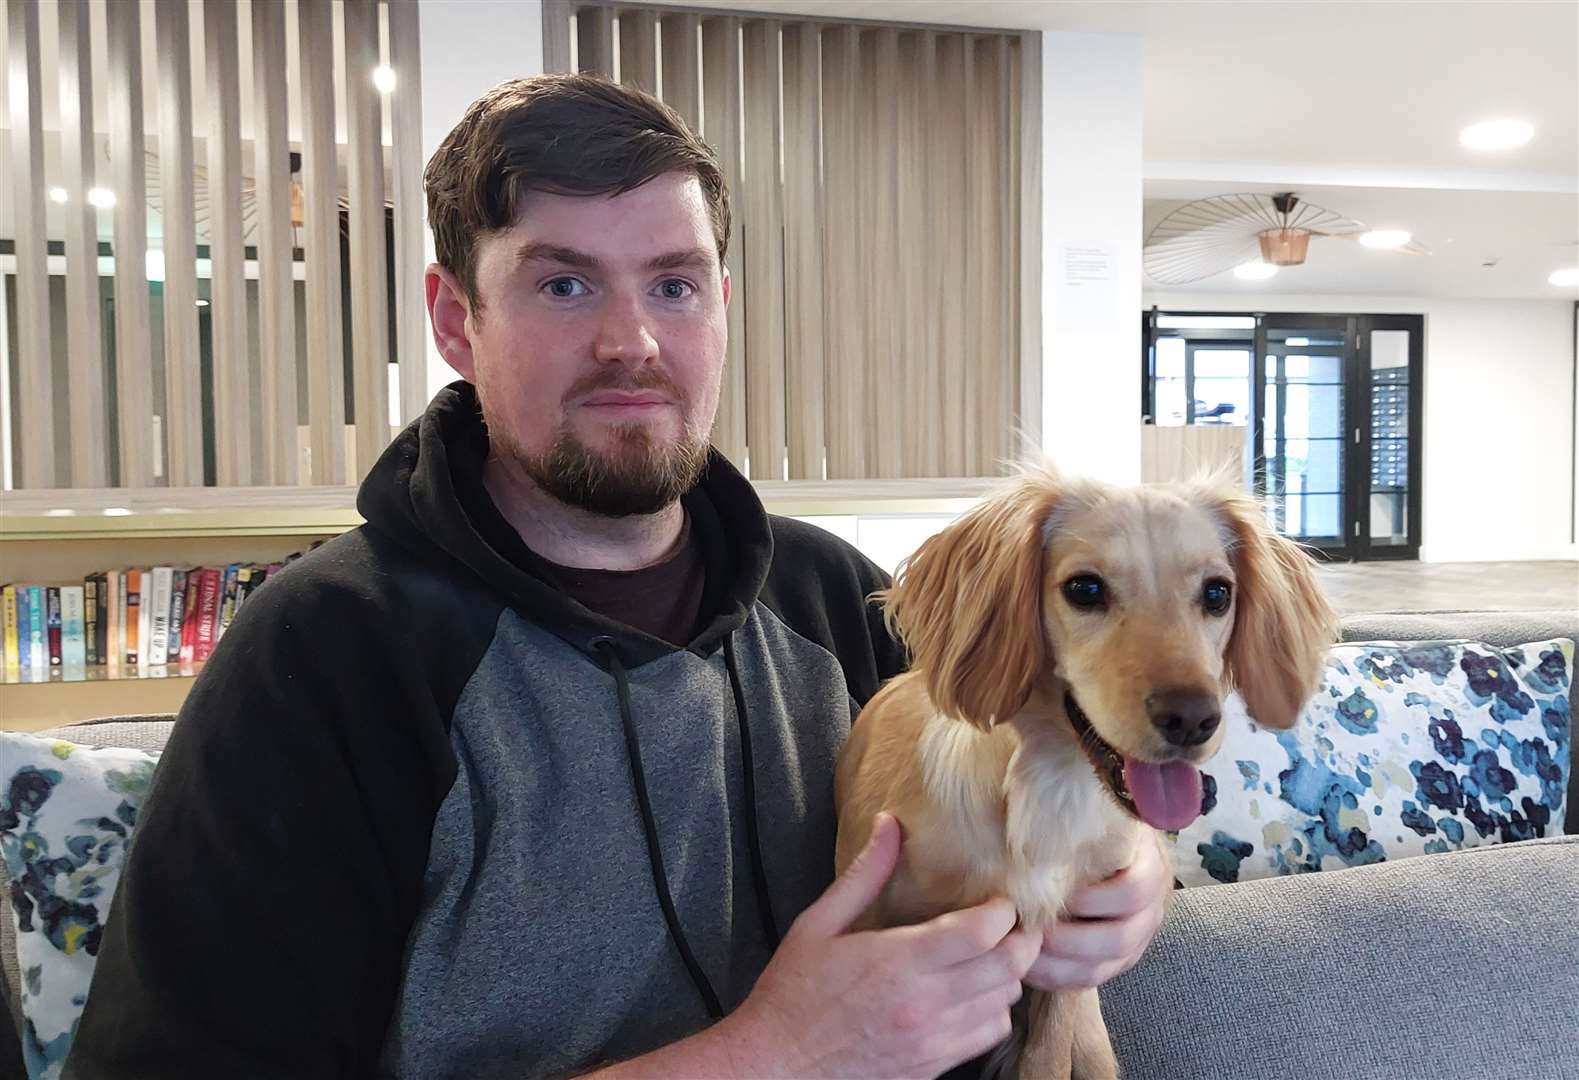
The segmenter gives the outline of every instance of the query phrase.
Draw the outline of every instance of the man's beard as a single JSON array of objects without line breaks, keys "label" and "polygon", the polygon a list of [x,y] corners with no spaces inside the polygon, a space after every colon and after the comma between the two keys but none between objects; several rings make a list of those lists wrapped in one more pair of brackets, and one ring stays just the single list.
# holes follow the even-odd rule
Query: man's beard
[{"label": "man's beard", "polygon": [[[547,450],[530,451],[501,426],[488,425],[494,454],[504,457],[540,489],[566,505],[611,518],[653,514],[671,505],[694,486],[706,468],[709,449],[709,432],[686,421],[676,442],[656,445],[650,431],[641,423],[621,424],[607,431],[608,450],[598,451],[582,441],[566,426]],[[687,397],[677,384],[662,371],[644,369],[628,376],[602,371],[589,373],[572,386],[564,398],[571,404],[599,390],[662,390],[685,414]],[[481,385],[476,388],[485,423],[490,413]]]}]

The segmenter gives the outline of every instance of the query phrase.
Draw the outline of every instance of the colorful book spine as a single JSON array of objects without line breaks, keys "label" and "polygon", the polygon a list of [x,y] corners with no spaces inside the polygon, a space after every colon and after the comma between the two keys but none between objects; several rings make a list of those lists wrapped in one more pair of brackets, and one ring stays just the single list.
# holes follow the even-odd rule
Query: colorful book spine
[{"label": "colorful book spine", "polygon": [[49,666],[52,671],[60,669],[62,665],[62,619],[60,587],[47,585],[44,589],[47,619],[46,626]]},{"label": "colorful book spine", "polygon": [[49,663],[46,598],[43,586],[28,586],[30,618],[30,648],[31,668],[34,674],[42,674],[48,671]]},{"label": "colorful book spine", "polygon": [[31,596],[30,587],[17,585],[17,593],[19,649],[19,668],[25,672],[30,672],[32,667],[31,657],[32,653]]},{"label": "colorful book spine", "polygon": [[202,569],[198,601],[198,617],[194,650],[194,660],[199,663],[206,662],[211,655],[217,636],[221,587],[221,571],[217,568],[210,567]]},{"label": "colorful book spine", "polygon": [[126,570],[125,575],[125,662],[130,666],[136,666],[139,662],[139,646],[142,621],[141,616],[141,599],[142,573],[137,570]]},{"label": "colorful book spine", "polygon": [[182,665],[188,665],[194,662],[199,618],[198,611],[199,607],[198,598],[201,585],[203,572],[202,568],[195,568],[187,572],[183,616],[180,635],[179,660]]},{"label": "colorful book spine", "polygon": [[17,591],[15,585],[6,585],[0,595],[0,625],[3,629],[3,662],[7,679],[14,679],[20,668],[20,641],[18,633]]},{"label": "colorful book spine", "polygon": [[168,609],[168,635],[166,653],[166,662],[175,663],[180,660],[181,634],[185,602],[185,587],[188,573],[185,569],[172,570],[170,603]]},{"label": "colorful book spine", "polygon": [[117,667],[125,661],[126,644],[124,628],[126,598],[125,594],[126,580],[123,570],[108,571],[110,622],[108,648],[109,662],[112,667]]},{"label": "colorful book spine", "polygon": [[222,583],[218,629],[216,630],[215,641],[216,645],[232,621],[236,610],[236,601],[240,564],[230,564],[224,570]]},{"label": "colorful book spine", "polygon": [[148,573],[150,588],[144,603],[147,614],[149,631],[145,647],[145,663],[156,666],[164,664],[167,660],[169,639],[169,621],[172,585],[172,568],[167,566],[153,567]]},{"label": "colorful book spine", "polygon": [[84,638],[84,661],[86,665],[93,666],[99,663],[99,648],[97,639],[98,621],[97,601],[98,591],[98,575],[90,574],[84,580],[82,591],[83,596],[82,607]]},{"label": "colorful book spine", "polygon": [[62,667],[66,672],[81,673],[86,663],[85,586],[62,586],[59,591],[61,618],[61,647]]}]

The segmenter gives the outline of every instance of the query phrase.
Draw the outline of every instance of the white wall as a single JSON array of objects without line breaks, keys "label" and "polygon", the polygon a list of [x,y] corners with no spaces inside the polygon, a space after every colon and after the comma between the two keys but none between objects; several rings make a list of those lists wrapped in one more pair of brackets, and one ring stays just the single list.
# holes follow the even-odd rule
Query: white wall
[{"label": "white wall", "polygon": [[1043,446],[1049,457],[1068,471],[1121,484],[1140,480],[1139,379],[1142,212],[1142,44],[1138,35],[1043,32]]},{"label": "white wall", "polygon": [[[424,165],[473,101],[502,81],[543,73],[542,24],[542,0],[421,0],[420,11],[422,98],[422,151]],[[429,332],[426,377],[428,397],[458,377],[438,352]],[[429,263],[435,258],[432,234],[426,233],[426,250]]]},{"label": "white wall", "polygon": [[1573,307],[1565,300],[1492,300],[1321,295],[1290,295],[1147,292],[1142,303],[1167,310],[1272,311],[1425,315],[1422,560],[1434,562],[1576,558],[1579,554],[1570,538],[1578,487],[1573,474],[1572,441],[1576,389],[1573,377]]}]

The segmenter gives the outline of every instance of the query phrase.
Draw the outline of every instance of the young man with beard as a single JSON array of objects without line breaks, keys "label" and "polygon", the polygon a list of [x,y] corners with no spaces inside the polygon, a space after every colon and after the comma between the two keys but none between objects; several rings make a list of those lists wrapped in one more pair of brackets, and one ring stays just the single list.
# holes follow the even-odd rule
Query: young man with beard
[{"label": "young man with beard", "polygon": [[437,348],[461,376],[387,450],[360,488],[363,526],[317,549],[250,598],[193,690],[158,770],[111,913],[69,1072],[94,1078],[142,1075],[517,1077],[605,1070],[608,1076],[857,1076],[939,1074],[986,1051],[1003,1036],[1023,978],[1043,987],[1091,986],[1134,962],[1159,923],[1169,878],[1154,855],[1076,899],[1072,924],[1030,940],[1002,899],[909,928],[850,934],[848,926],[882,888],[900,853],[899,826],[888,820],[858,863],[833,882],[832,768],[856,711],[904,661],[867,596],[887,582],[867,559],[826,532],[766,513],[747,481],[707,444],[724,365],[729,204],[714,154],[656,99],[588,76],[549,76],[503,84],[473,105],[430,162],[425,178],[438,258],[426,280]]}]

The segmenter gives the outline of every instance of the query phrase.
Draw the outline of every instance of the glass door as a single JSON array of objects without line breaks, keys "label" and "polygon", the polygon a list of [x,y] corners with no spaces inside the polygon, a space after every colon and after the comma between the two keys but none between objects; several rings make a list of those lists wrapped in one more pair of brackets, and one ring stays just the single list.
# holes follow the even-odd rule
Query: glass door
[{"label": "glass door", "polygon": [[1422,413],[1421,381],[1423,319],[1418,316],[1360,316],[1356,320],[1357,370],[1363,381],[1363,413],[1357,425],[1364,450],[1358,486],[1365,494],[1358,521],[1354,557],[1375,559],[1419,557],[1420,469],[1418,438]]},{"label": "glass door", "polygon": [[1353,411],[1348,361],[1353,341],[1347,316],[1268,317],[1263,319],[1257,335],[1261,374],[1255,381],[1256,444],[1262,456],[1258,475],[1272,522],[1280,532],[1337,556],[1348,555],[1349,542],[1354,536],[1349,476],[1352,460],[1349,419]]}]

